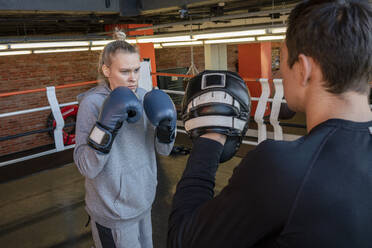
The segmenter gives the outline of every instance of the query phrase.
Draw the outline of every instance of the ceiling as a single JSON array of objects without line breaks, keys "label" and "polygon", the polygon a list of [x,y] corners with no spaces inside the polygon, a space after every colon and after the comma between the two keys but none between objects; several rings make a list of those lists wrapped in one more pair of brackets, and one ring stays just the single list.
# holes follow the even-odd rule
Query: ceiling
[{"label": "ceiling", "polygon": [[228,0],[224,1],[198,0],[81,0],[32,0],[0,0],[0,44],[9,41],[40,40],[46,37],[51,37],[55,38],[62,37],[73,39],[77,37],[88,36],[97,38],[106,36],[105,26],[109,24],[135,24],[149,23],[154,25],[154,34],[160,34],[190,30],[190,20],[193,24],[191,28],[198,31],[221,27],[238,27],[268,23],[278,23],[286,21],[286,14],[279,10],[292,7],[299,0]]}]

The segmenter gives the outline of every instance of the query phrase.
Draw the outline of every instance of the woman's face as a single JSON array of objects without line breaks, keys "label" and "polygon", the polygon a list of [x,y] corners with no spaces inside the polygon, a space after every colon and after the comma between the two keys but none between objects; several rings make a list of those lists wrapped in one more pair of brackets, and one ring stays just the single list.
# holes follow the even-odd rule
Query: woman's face
[{"label": "woman's face", "polygon": [[133,91],[137,90],[140,73],[140,58],[138,53],[130,53],[119,51],[111,56],[111,64],[109,67],[105,65],[102,66],[103,73],[107,78],[109,82],[111,91],[120,86],[124,86],[129,88]]}]

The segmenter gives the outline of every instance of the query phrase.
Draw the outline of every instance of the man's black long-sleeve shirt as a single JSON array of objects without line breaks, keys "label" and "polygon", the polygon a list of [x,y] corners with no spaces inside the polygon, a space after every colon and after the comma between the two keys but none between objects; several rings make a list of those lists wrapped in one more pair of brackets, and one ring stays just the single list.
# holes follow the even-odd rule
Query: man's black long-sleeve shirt
[{"label": "man's black long-sleeve shirt", "polygon": [[236,168],[226,187],[217,196],[213,198],[215,175],[223,145],[210,139],[200,138],[196,140],[183,175],[177,187],[169,220],[168,247],[294,247],[372,247],[372,122],[359,123],[338,119],[331,119],[318,125],[307,135],[293,142],[268,140],[263,142],[247,155]]}]

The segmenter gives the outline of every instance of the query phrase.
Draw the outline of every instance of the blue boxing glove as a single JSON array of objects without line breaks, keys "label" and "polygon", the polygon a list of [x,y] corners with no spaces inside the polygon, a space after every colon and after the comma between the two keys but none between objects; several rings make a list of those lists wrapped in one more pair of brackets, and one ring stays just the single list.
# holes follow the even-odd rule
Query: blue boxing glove
[{"label": "blue boxing glove", "polygon": [[164,92],[161,90],[155,89],[147,93],[144,97],[144,109],[147,116],[149,120],[156,128],[156,135],[160,143],[170,143],[174,141],[176,128],[177,114],[175,107],[170,97]]},{"label": "blue boxing glove", "polygon": [[118,131],[121,127],[124,121],[127,121],[129,123],[133,123],[137,121],[141,118],[142,114],[142,107],[141,103],[135,94],[129,88],[125,87],[116,87],[105,100],[100,111],[99,117],[88,138],[88,144],[95,149],[99,151],[107,154],[110,150],[115,137]]}]

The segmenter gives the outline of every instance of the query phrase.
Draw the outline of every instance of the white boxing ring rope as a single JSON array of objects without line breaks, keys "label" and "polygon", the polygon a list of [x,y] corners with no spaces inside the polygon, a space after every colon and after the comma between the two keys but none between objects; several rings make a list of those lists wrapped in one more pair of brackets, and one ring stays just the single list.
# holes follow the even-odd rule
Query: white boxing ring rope
[{"label": "white boxing ring rope", "polygon": [[[251,101],[258,101],[258,103],[254,118],[255,121],[258,125],[258,130],[248,129],[246,136],[255,137],[259,138],[257,142],[251,141],[243,140],[243,144],[251,145],[255,146],[267,138],[278,140],[286,140],[291,141],[299,138],[302,136],[291,134],[284,134],[281,127],[279,125],[278,117],[281,103],[286,103],[285,99],[282,99],[283,93],[282,79],[274,79],[275,94],[273,98],[269,98],[270,93],[269,80],[267,79],[259,79],[258,81],[261,85],[261,97],[251,97]],[[50,106],[48,106],[0,114],[0,118],[19,115],[51,109],[56,121],[56,126],[60,128],[54,131],[56,149],[50,150],[16,159],[0,162],[0,167],[20,162],[65,150],[74,148],[75,145],[64,146],[63,142],[61,142],[62,130],[64,123],[63,119],[57,118],[61,113],[60,108],[66,106],[77,104],[79,103],[77,101],[59,104],[55,96],[54,87],[47,87],[47,95]],[[140,80],[139,85],[150,91],[149,85],[152,85],[151,77],[150,62],[141,62],[141,78],[145,78],[146,82]],[[270,123],[274,128],[274,132],[267,132],[263,119],[267,106],[267,102],[273,102],[270,117]],[[184,95],[184,91],[162,90],[167,93],[170,94]],[[183,127],[182,121],[178,120],[176,125],[179,127]],[[186,133],[186,131],[182,129],[177,129],[177,132]]]},{"label": "white boxing ring rope", "polygon": [[[75,145],[64,146],[62,142],[62,147],[35,154],[16,159],[10,160],[4,162],[0,162],[0,167],[28,160],[46,155],[52,154],[61,151],[74,148]],[[0,118],[30,113],[40,111],[51,109],[53,104],[60,112],[60,107],[72,105],[79,103],[77,101],[60,104],[56,101],[54,102],[50,102],[51,106],[48,106],[30,109],[0,114]],[[246,135],[255,137],[259,137],[257,130],[251,130],[251,129],[247,131]],[[288,134],[285,134],[284,137],[285,140],[294,140],[300,137],[300,136]],[[163,91],[169,94],[173,94],[184,95],[184,91],[165,90]],[[242,144],[253,145],[258,145],[258,142],[244,140]],[[272,132],[267,132],[268,137],[273,137],[276,135]],[[182,121],[177,120],[177,126],[183,127]],[[186,133],[186,131],[182,129],[177,129],[177,132]],[[259,101],[259,98],[252,97],[252,101]],[[271,102],[274,100],[267,97],[266,102]],[[56,131],[62,135],[61,129]],[[286,102],[282,98],[281,102]],[[265,128],[262,132],[266,132]],[[263,116],[259,117],[257,118],[263,118]]]}]

